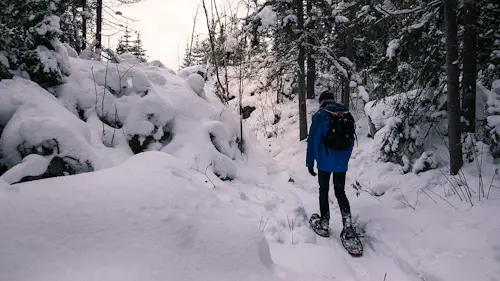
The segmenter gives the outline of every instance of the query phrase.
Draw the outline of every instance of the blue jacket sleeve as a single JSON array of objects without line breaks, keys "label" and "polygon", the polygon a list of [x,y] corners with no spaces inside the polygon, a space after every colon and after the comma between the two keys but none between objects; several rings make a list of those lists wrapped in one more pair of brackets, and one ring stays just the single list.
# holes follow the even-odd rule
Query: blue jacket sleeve
[{"label": "blue jacket sleeve", "polygon": [[317,120],[316,122],[317,117],[315,113],[312,119],[307,142],[306,164],[307,167],[314,167],[314,140],[317,129]]}]

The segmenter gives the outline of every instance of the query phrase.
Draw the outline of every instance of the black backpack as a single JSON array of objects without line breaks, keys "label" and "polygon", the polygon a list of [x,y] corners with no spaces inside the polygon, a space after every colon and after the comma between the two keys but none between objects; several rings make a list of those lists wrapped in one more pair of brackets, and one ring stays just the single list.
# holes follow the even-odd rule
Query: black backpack
[{"label": "black backpack", "polygon": [[[355,138],[355,121],[352,115],[349,111],[331,111],[324,108],[319,109],[322,110],[330,114],[329,125],[327,134],[323,138],[323,142],[325,147],[333,149],[335,151],[347,151],[350,149]],[[328,149],[326,149],[327,153],[328,155]]]}]

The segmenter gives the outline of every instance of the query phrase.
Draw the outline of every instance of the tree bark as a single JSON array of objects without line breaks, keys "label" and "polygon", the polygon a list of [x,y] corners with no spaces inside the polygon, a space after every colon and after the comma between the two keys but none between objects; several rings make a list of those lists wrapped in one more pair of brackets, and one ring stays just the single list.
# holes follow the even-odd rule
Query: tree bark
[{"label": "tree bark", "polygon": [[314,30],[314,23],[311,19],[312,17],[311,13],[313,5],[313,0],[307,0],[307,6],[306,6],[309,22],[306,29],[307,31],[307,44],[308,42],[307,51],[307,99],[315,99],[315,87],[316,73],[315,52],[314,50],[315,42],[313,35],[311,34]]},{"label": "tree bark", "polygon": [[476,61],[477,56],[476,49],[477,36],[476,33],[476,28],[478,17],[478,7],[474,0],[469,0],[464,3],[465,12],[464,19],[464,26],[463,63],[462,95],[462,109],[464,118],[466,123],[463,130],[470,133],[475,133],[476,105],[476,82],[477,78]]},{"label": "tree bark", "polygon": [[[351,78],[351,72],[353,70],[348,71],[348,77],[343,79],[343,89],[342,102],[345,106],[348,110],[350,106],[350,96],[351,90],[350,86]],[[346,45],[346,56],[349,60],[353,61],[353,40],[352,29],[350,26],[347,28]],[[350,18],[352,19],[353,18],[352,11],[352,9],[350,13]]]},{"label": "tree bark", "polygon": [[301,141],[307,138],[307,116],[306,103],[305,80],[305,48],[302,36],[304,32],[304,9],[302,0],[295,0],[297,11],[297,21],[299,33],[298,40],[297,39],[299,49],[298,60],[299,69],[298,72],[299,100],[299,114],[300,136]]},{"label": "tree bark", "polygon": [[96,19],[96,39],[97,43],[96,47],[99,48],[103,47],[102,46],[102,10],[103,6],[102,4],[102,0],[97,0]]},{"label": "tree bark", "polygon": [[81,51],[81,42],[77,19],[78,12],[77,11],[77,7],[72,5],[71,7],[72,21],[73,35],[72,33],[73,38],[70,38],[69,42],[70,46],[74,47],[75,50],[79,55]]},{"label": "tree bark", "polygon": [[85,11],[87,11],[87,0],[82,0],[82,46],[82,50],[85,50],[87,46],[86,47],[87,35],[87,19]]},{"label": "tree bark", "polygon": [[461,138],[460,107],[459,76],[458,53],[457,26],[456,15],[455,11],[456,7],[454,0],[443,0],[446,34],[446,50],[447,73],[448,123],[449,152],[450,156],[450,171],[451,175],[457,175],[463,164]]}]

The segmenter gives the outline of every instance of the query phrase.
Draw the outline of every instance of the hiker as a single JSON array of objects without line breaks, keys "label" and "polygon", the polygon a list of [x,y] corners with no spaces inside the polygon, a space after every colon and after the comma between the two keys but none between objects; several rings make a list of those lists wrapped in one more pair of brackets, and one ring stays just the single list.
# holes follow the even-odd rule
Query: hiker
[{"label": "hiker", "polygon": [[354,120],[351,115],[343,104],[336,103],[334,94],[328,91],[324,91],[319,98],[320,108],[313,116],[307,143],[307,149],[306,164],[311,175],[316,176],[314,169],[314,161],[316,161],[318,171],[319,193],[320,216],[316,217],[315,221],[311,222],[319,235],[324,236],[329,236],[329,224],[330,216],[328,195],[330,178],[333,180],[334,190],[342,216],[343,227],[344,227],[342,234],[346,237],[351,237],[356,235],[355,231],[352,225],[352,221],[350,205],[345,193],[345,189],[346,173],[348,169],[348,164],[354,145]]}]

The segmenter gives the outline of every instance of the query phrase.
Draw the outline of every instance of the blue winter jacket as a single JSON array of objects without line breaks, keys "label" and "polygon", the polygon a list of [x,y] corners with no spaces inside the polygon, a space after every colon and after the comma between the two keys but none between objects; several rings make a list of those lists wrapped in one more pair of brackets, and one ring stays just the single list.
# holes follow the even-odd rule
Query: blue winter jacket
[{"label": "blue winter jacket", "polygon": [[[310,128],[307,146],[306,165],[308,167],[314,167],[314,161],[316,160],[318,170],[329,172],[346,172],[348,169],[348,164],[354,145],[354,140],[349,151],[335,151],[331,148],[327,148],[323,143],[322,136],[326,136],[329,125],[329,121],[331,117],[330,113],[320,110],[314,114]],[[330,111],[345,111],[347,110],[344,105],[337,103],[332,103],[323,107]]]}]

